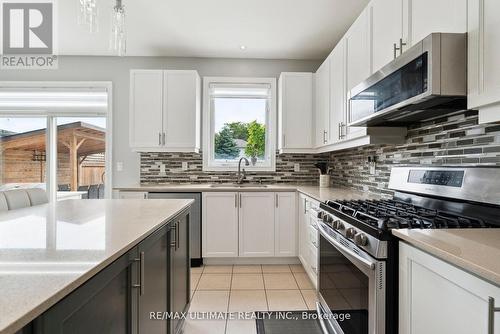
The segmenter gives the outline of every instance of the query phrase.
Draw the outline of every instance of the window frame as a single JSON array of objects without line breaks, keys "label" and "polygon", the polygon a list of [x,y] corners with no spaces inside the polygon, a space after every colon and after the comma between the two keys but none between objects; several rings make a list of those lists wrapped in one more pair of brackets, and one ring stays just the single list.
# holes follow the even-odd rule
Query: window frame
[{"label": "window frame", "polygon": [[274,172],[276,169],[276,119],[277,115],[276,86],[276,78],[256,77],[203,77],[203,162],[203,171],[237,171],[237,162],[216,162],[213,156],[213,146],[215,135],[214,131],[213,102],[210,93],[210,85],[215,84],[265,84],[270,86],[270,94],[268,98],[266,121],[266,156],[267,163],[261,165],[251,166],[245,166],[245,170],[250,171],[265,171]]},{"label": "window frame", "polygon": [[74,111],[64,112],[60,110],[52,110],[44,108],[30,110],[18,109],[0,110],[0,116],[7,117],[45,117],[47,121],[46,134],[46,188],[50,202],[57,202],[57,117],[106,117],[105,154],[106,163],[105,172],[105,199],[112,199],[113,190],[113,162],[112,158],[113,140],[113,87],[112,82],[106,81],[0,81],[0,88],[18,88],[38,90],[57,88],[70,90],[93,89],[104,89],[107,94],[107,108],[105,112],[90,112]]}]

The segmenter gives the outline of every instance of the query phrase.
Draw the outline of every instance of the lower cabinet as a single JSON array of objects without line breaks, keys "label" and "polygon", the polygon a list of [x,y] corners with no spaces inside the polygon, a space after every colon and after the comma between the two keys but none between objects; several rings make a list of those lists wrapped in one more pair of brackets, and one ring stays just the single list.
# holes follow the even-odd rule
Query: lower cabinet
[{"label": "lower cabinet", "polygon": [[239,228],[239,257],[269,257],[275,255],[275,194],[271,192],[249,192],[247,193],[240,193]]},{"label": "lower cabinet", "polygon": [[202,257],[238,257],[238,193],[216,192],[209,193],[203,193],[202,200]]},{"label": "lower cabinet", "polygon": [[317,231],[315,224],[317,210],[319,207],[319,202],[301,194],[299,197],[299,213],[298,240],[299,258],[306,272],[315,286],[317,286],[317,250],[318,246]]},{"label": "lower cabinet", "polygon": [[500,307],[500,287],[491,284],[450,264],[409,245],[401,241],[399,249],[399,334],[440,334],[447,333],[460,334],[483,333],[500,334],[500,313],[489,313],[491,297],[491,306]]},{"label": "lower cabinet", "polygon": [[217,257],[292,257],[297,256],[297,232],[296,209],[296,192],[208,192],[203,194],[203,219],[203,235],[202,246],[204,258]]},{"label": "lower cabinet", "polygon": [[[169,237],[171,250],[170,255],[170,273],[169,277],[170,287],[169,310],[180,313],[188,311],[191,290],[190,283],[190,256],[189,252],[190,248],[189,241],[189,216],[181,216],[172,226]],[[170,324],[170,329],[169,333],[173,334],[177,334],[181,332],[183,323],[181,319],[175,318]],[[154,332],[144,332],[147,333],[156,333]]]},{"label": "lower cabinet", "polygon": [[190,285],[189,230],[189,212],[184,212],[162,227],[127,253],[116,260],[84,284],[36,319],[27,328],[29,333],[42,334],[54,334],[122,333],[141,334],[157,333],[177,334],[182,331],[183,322],[179,320],[155,320],[150,318],[150,312],[185,312],[189,306]]}]

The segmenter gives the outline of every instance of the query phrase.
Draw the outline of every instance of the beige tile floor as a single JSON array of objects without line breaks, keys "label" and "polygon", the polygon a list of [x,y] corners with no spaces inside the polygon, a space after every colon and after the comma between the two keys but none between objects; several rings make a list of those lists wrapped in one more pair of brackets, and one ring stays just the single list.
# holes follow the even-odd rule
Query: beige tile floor
[{"label": "beige tile floor", "polygon": [[[224,312],[233,313],[237,312],[315,310],[316,294],[312,283],[301,265],[245,265],[223,266],[206,266],[199,268],[193,268],[191,272],[191,294],[192,298],[190,312]],[[255,334],[255,320],[193,320],[187,319],[184,334],[212,333],[217,334]]]}]

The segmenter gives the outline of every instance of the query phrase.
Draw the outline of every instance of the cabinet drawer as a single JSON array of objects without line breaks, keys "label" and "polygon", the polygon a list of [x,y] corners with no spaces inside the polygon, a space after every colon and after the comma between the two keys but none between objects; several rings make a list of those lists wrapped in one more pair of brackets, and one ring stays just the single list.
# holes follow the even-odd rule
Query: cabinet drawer
[{"label": "cabinet drawer", "polygon": [[317,229],[315,226],[309,225],[308,228],[309,242],[314,248],[318,248],[318,242]]}]

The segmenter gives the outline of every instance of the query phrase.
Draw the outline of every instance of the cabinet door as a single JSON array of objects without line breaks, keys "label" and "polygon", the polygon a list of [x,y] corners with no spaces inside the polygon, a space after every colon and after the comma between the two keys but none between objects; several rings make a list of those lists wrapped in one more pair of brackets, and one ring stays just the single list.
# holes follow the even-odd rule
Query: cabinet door
[{"label": "cabinet door", "polygon": [[[500,67],[498,62],[500,58],[500,14],[500,2],[495,0],[468,0],[468,7],[468,106],[470,109],[480,108],[480,121],[481,123],[500,121],[500,109],[498,105],[500,101]],[[489,106],[484,109],[480,107]]]},{"label": "cabinet door", "polygon": [[259,257],[274,256],[275,248],[275,200],[274,193],[266,192],[250,192],[248,193],[240,193],[239,228],[239,256],[246,257]]},{"label": "cabinet door", "polygon": [[298,238],[297,233],[297,222],[296,199],[296,194],[292,192],[290,193],[275,193],[275,237],[275,256],[297,256],[297,242]]},{"label": "cabinet door", "polygon": [[314,110],[315,118],[315,143],[316,147],[320,147],[326,145],[328,142],[329,120],[330,104],[330,60],[328,57],[323,64],[318,69],[315,76],[315,106]]},{"label": "cabinet door", "polygon": [[308,238],[307,231],[307,227],[309,224],[309,217],[308,208],[309,206],[307,197],[301,194],[300,193],[298,203],[298,240],[299,244],[298,251],[299,252],[298,256],[304,267],[306,267],[308,251],[307,246]]},{"label": "cabinet door", "polygon": [[[373,48],[372,52],[373,72],[376,72],[395,58],[394,53],[394,43],[399,47],[399,42],[402,37],[402,0],[373,0],[370,6],[372,23],[372,44]],[[400,54],[398,51],[396,55]]]},{"label": "cabinet door", "polygon": [[330,120],[329,143],[336,143],[343,139],[342,136],[343,132],[342,127],[346,122],[345,118],[346,110],[346,82],[345,59],[345,40],[341,40],[332,52],[330,56],[330,116]]},{"label": "cabinet door", "polygon": [[202,225],[202,231],[203,239],[202,241],[203,257],[238,257],[238,193],[210,192],[212,193],[203,193],[202,212],[203,212]]},{"label": "cabinet door", "polygon": [[138,333],[167,333],[167,321],[151,321],[149,314],[154,310],[159,311],[168,310],[168,249],[167,228],[164,227],[140,243],[138,247],[138,254],[140,261],[140,268],[139,281],[141,286],[139,290],[138,307]]},{"label": "cabinet door", "polygon": [[[399,299],[399,333],[428,334],[452,333],[457,334],[488,333],[488,297],[494,298],[497,306],[500,302],[500,288],[484,281],[441,260],[404,243],[400,243],[399,272]],[[496,313],[494,317],[495,327],[494,334],[500,334],[500,314]],[[467,316],[456,316],[461,314]]]},{"label": "cabinet door", "polygon": [[[182,215],[179,219],[175,220],[175,228],[170,231],[171,259],[170,270],[170,295],[171,311],[180,313],[187,311],[189,305],[190,295],[190,276],[189,231],[189,215]],[[170,333],[177,334],[181,332],[183,323],[181,319],[173,319],[170,326]]]},{"label": "cabinet door", "polygon": [[134,293],[130,279],[133,271],[132,255],[126,254],[118,259],[69,295],[53,306],[41,316],[35,320],[35,333],[79,334],[97,333],[128,333],[133,323],[131,312],[131,303]]},{"label": "cabinet door", "polygon": [[164,147],[173,149],[176,151],[192,151],[200,149],[200,94],[201,86],[200,79],[196,71],[170,71],[164,71],[164,109],[163,126],[166,138]]},{"label": "cabinet door", "polygon": [[312,73],[291,73],[290,72],[280,74],[279,87],[280,92],[279,97],[280,101],[279,106],[279,130],[280,134],[278,138],[279,149],[284,150],[288,153],[296,152],[301,153],[312,148],[313,144],[312,134],[313,96],[313,77]]},{"label": "cabinet door", "polygon": [[346,57],[347,79],[347,89],[348,91],[370,76],[371,72],[370,37],[370,27],[369,12],[367,7],[360,15],[353,24],[345,35],[346,43]]},{"label": "cabinet door", "polygon": [[130,134],[130,144],[132,148],[159,148],[161,145],[161,140],[163,116],[162,108],[163,100],[163,71],[159,70],[131,70],[130,75]]},{"label": "cabinet door", "polygon": [[[467,0],[404,0],[404,13],[403,17],[404,21],[404,38],[408,44],[406,48],[420,41],[430,34],[435,32],[452,33],[465,33],[467,30]],[[498,1],[492,0],[493,3]]]}]

